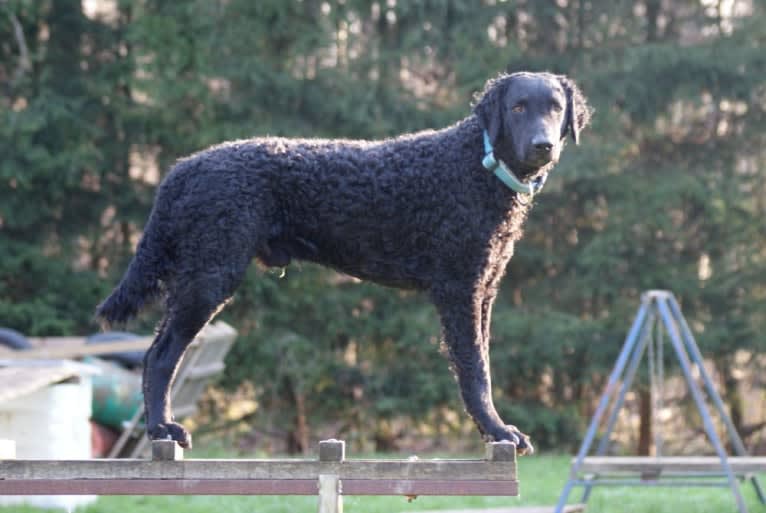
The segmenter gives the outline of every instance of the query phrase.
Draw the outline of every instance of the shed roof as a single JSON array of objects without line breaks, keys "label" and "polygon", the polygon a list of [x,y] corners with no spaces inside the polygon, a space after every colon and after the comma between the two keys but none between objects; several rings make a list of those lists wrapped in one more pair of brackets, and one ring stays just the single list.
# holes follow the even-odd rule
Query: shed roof
[{"label": "shed roof", "polygon": [[101,371],[94,366],[66,360],[50,360],[18,361],[0,360],[0,403],[30,394],[47,386],[81,376],[97,374]]}]

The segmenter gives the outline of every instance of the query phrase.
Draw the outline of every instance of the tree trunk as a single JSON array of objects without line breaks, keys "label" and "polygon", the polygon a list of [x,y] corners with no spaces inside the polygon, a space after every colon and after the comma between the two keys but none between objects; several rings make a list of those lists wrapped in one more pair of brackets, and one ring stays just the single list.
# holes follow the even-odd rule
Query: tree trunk
[{"label": "tree trunk", "polygon": [[307,454],[309,447],[309,433],[305,400],[305,395],[294,386],[291,379],[287,378],[287,383],[290,397],[295,408],[294,424],[287,434],[287,449],[289,454]]},{"label": "tree trunk", "polygon": [[652,400],[650,390],[645,387],[638,387],[640,424],[639,428],[638,455],[643,456],[650,456],[651,454],[653,436],[652,409]]},{"label": "tree trunk", "polygon": [[[744,399],[740,391],[739,382],[734,376],[732,370],[733,362],[733,358],[725,358],[715,364],[721,376],[722,388],[721,394],[724,402],[728,408],[730,417],[737,432],[741,434],[745,431],[744,420]],[[728,437],[721,438],[726,444],[729,451],[731,451],[730,445]]]},{"label": "tree trunk", "polygon": [[647,0],[646,5],[647,33],[647,42],[656,42],[659,38],[659,34],[658,21],[661,10],[661,0]]}]

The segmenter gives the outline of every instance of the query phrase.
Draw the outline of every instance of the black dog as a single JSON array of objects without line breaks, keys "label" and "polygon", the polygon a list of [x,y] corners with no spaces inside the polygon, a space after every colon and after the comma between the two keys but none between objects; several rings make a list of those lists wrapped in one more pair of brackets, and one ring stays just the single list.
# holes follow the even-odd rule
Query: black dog
[{"label": "black dog", "polygon": [[487,439],[515,441],[521,453],[532,451],[528,437],[501,420],[492,402],[489,355],[491,309],[533,195],[558,159],[568,132],[577,143],[579,131],[589,122],[590,110],[576,85],[566,77],[544,73],[518,73],[489,80],[471,115],[446,129],[416,133],[382,141],[369,141],[262,138],[224,143],[179,161],[163,181],[134,259],[118,287],[98,308],[97,315],[109,323],[122,322],[137,314],[141,306],[164,293],[167,309],[156,338],[145,357],[144,385],[148,435],[153,439],[171,438],[188,447],[192,437],[173,420],[168,392],[178,364],[188,344],[234,293],[253,257],[270,266],[284,267],[293,259],[313,261],[380,284],[424,290],[440,312],[444,336],[466,409]]}]

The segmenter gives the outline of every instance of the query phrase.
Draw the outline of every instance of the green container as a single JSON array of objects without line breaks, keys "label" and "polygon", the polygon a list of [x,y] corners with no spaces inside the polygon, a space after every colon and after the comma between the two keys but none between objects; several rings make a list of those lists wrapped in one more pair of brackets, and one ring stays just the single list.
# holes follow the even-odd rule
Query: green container
[{"label": "green container", "polygon": [[110,362],[94,358],[88,359],[88,363],[99,367],[102,372],[92,377],[93,394],[92,407],[92,419],[99,424],[120,430],[122,430],[125,422],[130,421],[143,403],[143,398],[141,386],[141,376]]}]

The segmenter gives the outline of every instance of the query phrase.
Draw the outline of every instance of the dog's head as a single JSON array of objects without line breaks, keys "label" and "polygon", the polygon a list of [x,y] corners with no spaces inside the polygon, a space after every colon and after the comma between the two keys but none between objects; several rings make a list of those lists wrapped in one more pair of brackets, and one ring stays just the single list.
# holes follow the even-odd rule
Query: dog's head
[{"label": "dog's head", "polygon": [[482,126],[488,133],[496,155],[518,171],[532,172],[558,160],[568,133],[577,144],[580,131],[589,123],[591,112],[585,98],[573,81],[564,76],[547,73],[535,73],[522,72],[502,76],[488,81],[482,94],[478,96],[474,106],[474,112]]}]

